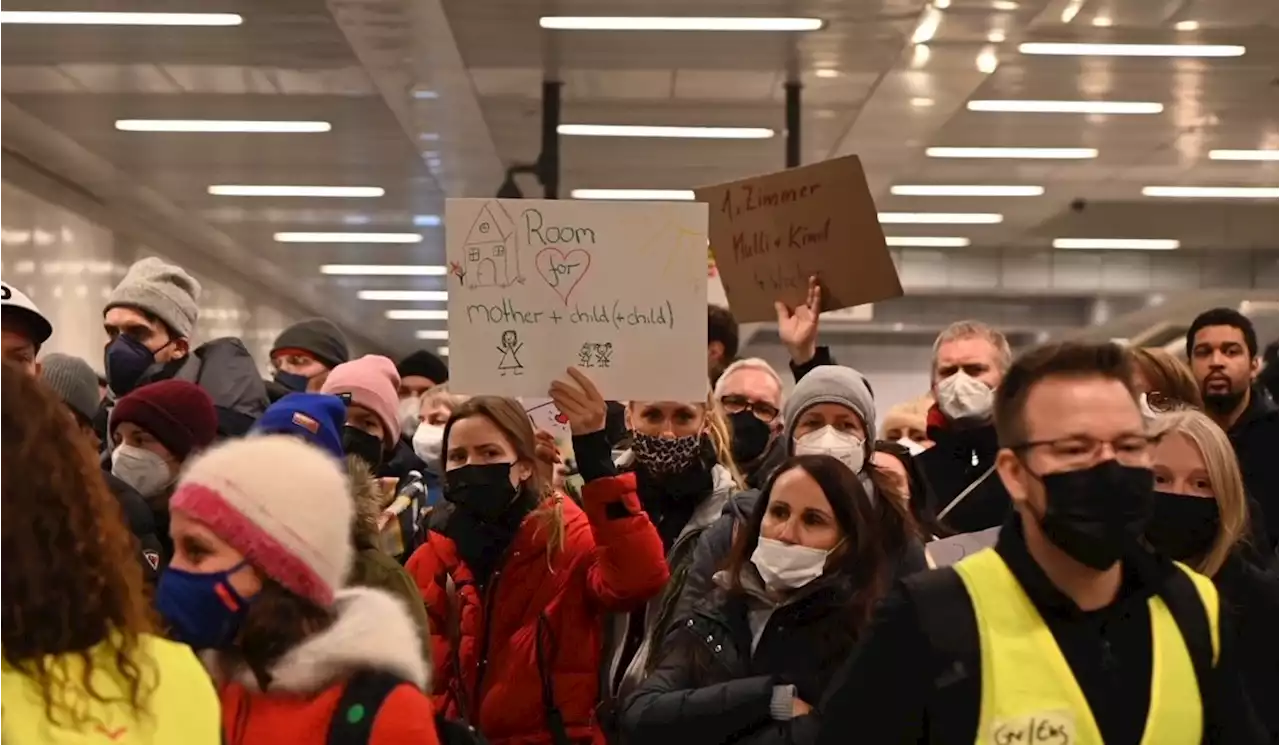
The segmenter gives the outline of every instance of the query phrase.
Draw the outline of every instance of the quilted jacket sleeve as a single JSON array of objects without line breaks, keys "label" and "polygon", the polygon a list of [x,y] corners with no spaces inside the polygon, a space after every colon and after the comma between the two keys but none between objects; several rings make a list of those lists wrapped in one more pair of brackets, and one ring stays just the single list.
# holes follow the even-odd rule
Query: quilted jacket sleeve
[{"label": "quilted jacket sleeve", "polygon": [[698,687],[697,673],[706,663],[697,659],[696,646],[702,642],[684,628],[678,628],[668,635],[661,648],[661,655],[654,671],[627,700],[622,707],[620,721],[624,741],[631,745],[667,745],[678,742],[699,743],[731,743],[756,730],[771,724],[770,705],[776,680],[768,676],[749,677]]},{"label": "quilted jacket sleeve", "polygon": [[430,632],[430,654],[434,663],[432,679],[434,704],[437,711],[448,711],[449,697],[449,686],[455,674],[450,622],[457,623],[450,616],[449,600],[443,583],[445,574],[444,564],[435,550],[442,537],[434,534],[412,554],[404,568],[413,579],[422,598],[428,620],[428,628]]},{"label": "quilted jacket sleeve", "polygon": [[[587,592],[603,610],[625,611],[639,606],[660,592],[670,577],[660,536],[640,504],[636,489],[634,474],[601,475],[589,481],[582,488],[583,507],[588,517],[596,546],[586,572]],[[582,451],[589,455],[603,448],[607,453],[608,443],[602,431],[573,439],[575,454]]]}]

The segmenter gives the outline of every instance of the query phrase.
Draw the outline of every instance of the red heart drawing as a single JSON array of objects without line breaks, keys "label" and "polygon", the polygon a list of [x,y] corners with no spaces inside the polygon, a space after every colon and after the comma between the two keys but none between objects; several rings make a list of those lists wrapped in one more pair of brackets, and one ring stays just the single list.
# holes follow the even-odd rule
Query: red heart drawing
[{"label": "red heart drawing", "polygon": [[591,255],[583,249],[575,249],[566,253],[557,248],[548,247],[541,250],[535,257],[535,267],[540,277],[561,297],[563,302],[567,305],[568,297],[582,280],[590,266]]},{"label": "red heart drawing", "polygon": [[556,421],[562,424],[568,424],[569,420],[567,416],[562,413],[558,413],[555,417],[555,421]]}]

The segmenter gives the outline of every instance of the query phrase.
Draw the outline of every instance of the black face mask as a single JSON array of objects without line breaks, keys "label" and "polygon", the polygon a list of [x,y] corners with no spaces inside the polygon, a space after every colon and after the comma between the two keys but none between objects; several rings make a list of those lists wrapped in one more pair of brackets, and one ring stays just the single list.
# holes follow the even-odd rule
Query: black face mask
[{"label": "black face mask", "polygon": [[1080,563],[1097,570],[1104,570],[1112,566],[1141,534],[1151,516],[1153,497],[1153,475],[1150,469],[1124,466],[1114,460],[1107,460],[1092,467],[1040,476],[1046,495],[1046,511],[1040,522],[1043,532],[1053,544]]},{"label": "black face mask", "polygon": [[358,429],[350,426],[345,426],[343,434],[343,447],[346,454],[358,457],[366,463],[372,471],[376,472],[384,460],[384,453],[383,444],[380,438]]},{"label": "black face mask", "polygon": [[460,509],[469,513],[481,521],[491,523],[500,521],[517,497],[517,488],[510,482],[511,463],[492,463],[463,466],[446,471],[443,496]]},{"label": "black face mask", "polygon": [[741,466],[752,462],[762,455],[771,441],[773,432],[769,425],[747,409],[730,415],[729,419],[732,427],[732,453],[735,463]]},{"label": "black face mask", "polygon": [[273,375],[273,380],[291,392],[306,392],[310,378],[304,375],[278,370]]},{"label": "black face mask", "polygon": [[1220,524],[1220,511],[1216,499],[1155,491],[1153,513],[1145,532],[1146,538],[1156,550],[1173,559],[1183,561],[1199,557],[1210,549],[1217,535]]}]

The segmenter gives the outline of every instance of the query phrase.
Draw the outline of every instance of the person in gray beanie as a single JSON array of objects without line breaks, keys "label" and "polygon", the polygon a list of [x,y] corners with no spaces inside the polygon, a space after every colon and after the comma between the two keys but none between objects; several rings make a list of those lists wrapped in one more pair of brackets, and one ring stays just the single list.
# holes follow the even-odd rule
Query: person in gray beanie
[{"label": "person in gray beanie", "polygon": [[[872,460],[876,414],[874,397],[870,385],[860,372],[844,366],[824,365],[815,368],[798,381],[784,405],[782,447],[785,456],[825,454],[837,459],[857,475],[875,505],[878,530],[889,537],[887,544],[893,552],[893,581],[927,568],[923,544],[916,523],[901,500],[889,496],[891,477],[881,472]],[[731,550],[737,526],[748,519],[761,492],[753,489],[738,494],[727,504],[722,515],[700,538],[686,582],[678,599],[674,618],[685,618],[699,600],[713,589],[713,574],[723,565]]]},{"label": "person in gray beanie", "polygon": [[[104,354],[108,393],[104,408],[113,407],[115,400],[144,385],[170,379],[186,380],[203,387],[213,400],[218,414],[218,434],[225,437],[245,434],[268,405],[267,392],[254,361],[241,340],[230,337],[215,339],[193,348],[191,340],[199,317],[200,283],[182,268],[151,256],[135,263],[111,294],[104,308],[104,326],[110,339]],[[100,414],[96,421],[107,421]]]},{"label": "person in gray beanie", "polygon": [[339,328],[325,318],[309,318],[286,328],[276,339],[270,352],[271,362],[275,372],[272,380],[268,385],[268,392],[274,402],[291,392],[319,392],[332,369],[351,360],[345,337]]},{"label": "person in gray beanie", "polygon": [[[95,448],[100,447],[100,440],[94,428],[93,420],[99,408],[100,398],[97,374],[84,359],[64,354],[52,353],[42,359],[40,380],[61,398],[82,436]],[[112,493],[116,498],[138,543],[138,557],[147,581],[153,585],[164,562],[163,548],[156,533],[155,521],[151,510],[140,493],[107,470],[102,470],[103,477]]]}]

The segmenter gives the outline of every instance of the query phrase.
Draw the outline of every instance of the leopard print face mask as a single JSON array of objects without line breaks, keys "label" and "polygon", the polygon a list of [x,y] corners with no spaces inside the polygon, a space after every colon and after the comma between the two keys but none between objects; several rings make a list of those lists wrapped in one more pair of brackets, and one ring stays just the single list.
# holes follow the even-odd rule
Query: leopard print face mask
[{"label": "leopard print face mask", "polygon": [[691,467],[699,455],[701,448],[701,435],[692,435],[677,437],[662,437],[635,433],[632,448],[637,460],[646,470],[655,475],[669,475],[683,472]]}]

